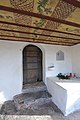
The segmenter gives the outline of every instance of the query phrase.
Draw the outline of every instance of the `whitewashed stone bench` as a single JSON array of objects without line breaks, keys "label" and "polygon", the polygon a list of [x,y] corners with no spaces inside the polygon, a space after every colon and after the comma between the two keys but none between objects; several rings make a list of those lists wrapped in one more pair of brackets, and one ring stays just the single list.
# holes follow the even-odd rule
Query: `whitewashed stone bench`
[{"label": "whitewashed stone bench", "polygon": [[54,77],[50,77],[48,78],[47,79],[47,88],[49,92],[52,96],[52,100],[62,112],[65,116],[66,116],[71,113],[75,111],[80,109],[80,79],[65,80],[59,80],[58,78]]}]

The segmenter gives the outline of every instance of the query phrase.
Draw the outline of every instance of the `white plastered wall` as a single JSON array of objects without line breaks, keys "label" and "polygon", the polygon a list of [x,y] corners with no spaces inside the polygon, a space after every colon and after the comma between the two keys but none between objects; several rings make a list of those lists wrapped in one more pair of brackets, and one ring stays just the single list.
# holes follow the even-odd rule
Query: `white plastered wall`
[{"label": "white plastered wall", "polygon": [[[50,76],[55,76],[59,73],[61,72],[63,73],[67,73],[72,72],[71,55],[69,47],[57,46],[51,45],[37,44],[21,42],[14,42],[4,41],[0,41],[0,102],[2,102],[6,100],[12,99],[14,95],[19,94],[22,92],[23,77],[23,73],[22,56],[22,52],[25,46],[29,45],[30,44],[36,45],[38,47],[42,50],[43,54],[43,80],[46,84],[46,78]],[[56,53],[60,50],[64,52],[64,61],[56,61]],[[54,69],[53,71],[49,71],[48,68],[49,66],[53,65],[54,65]]]},{"label": "white plastered wall", "polygon": [[[45,45],[45,52],[46,50],[45,55],[46,60],[45,61],[46,67],[45,65],[46,69],[46,77],[56,76],[57,74],[61,72],[62,74],[63,72],[63,74],[72,72],[72,68],[71,57],[71,52],[70,47],[58,46],[54,46],[50,45],[49,47],[49,45]],[[56,54],[60,49],[63,53],[64,51],[64,60],[62,61],[57,61],[56,58]],[[53,65],[54,65],[54,70],[53,71],[49,71],[48,68],[49,66]]]},{"label": "white plastered wall", "polygon": [[72,72],[78,74],[76,75],[80,77],[80,44],[77,45],[73,46],[71,49],[71,53],[72,57],[71,55],[72,63]]}]

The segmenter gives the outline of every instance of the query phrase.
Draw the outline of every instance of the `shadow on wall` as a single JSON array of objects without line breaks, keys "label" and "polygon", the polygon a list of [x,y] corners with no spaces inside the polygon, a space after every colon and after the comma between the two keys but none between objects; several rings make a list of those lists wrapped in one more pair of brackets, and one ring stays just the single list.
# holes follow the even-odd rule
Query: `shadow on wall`
[{"label": "shadow on wall", "polygon": [[[77,97],[73,98],[73,97],[71,98],[75,100],[74,101],[73,103],[71,100],[67,108],[67,110],[66,114],[70,114],[69,113],[76,111],[75,110],[77,111],[78,110],[80,110],[80,97],[76,98]],[[72,104],[70,103],[72,102]],[[77,95],[76,94],[76,96],[77,96]],[[73,111],[73,110],[74,110],[75,111]]]},{"label": "shadow on wall", "polygon": [[3,91],[0,91],[0,104],[2,104],[5,100],[6,102],[6,99]]}]

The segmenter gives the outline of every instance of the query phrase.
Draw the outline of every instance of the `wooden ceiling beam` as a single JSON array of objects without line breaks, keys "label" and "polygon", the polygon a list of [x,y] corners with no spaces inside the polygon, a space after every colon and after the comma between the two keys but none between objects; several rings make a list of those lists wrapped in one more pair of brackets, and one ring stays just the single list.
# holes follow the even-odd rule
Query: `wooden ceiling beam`
[{"label": "wooden ceiling beam", "polygon": [[39,30],[43,30],[46,31],[59,33],[64,34],[77,36],[80,36],[79,34],[70,33],[68,32],[64,32],[56,30],[54,30],[43,28],[31,26],[22,24],[9,22],[1,21],[0,22],[1,24],[5,24],[17,26],[22,27],[35,29]]},{"label": "wooden ceiling beam", "polygon": [[0,30],[4,31],[13,32],[21,33],[26,34],[33,35],[38,36],[36,35],[42,36],[55,38],[67,39],[72,40],[80,40],[80,39],[69,38],[65,37],[54,36],[42,34],[34,33],[30,32],[26,32],[15,30],[2,29],[0,27]]},{"label": "wooden ceiling beam", "polygon": [[40,14],[28,11],[26,11],[22,10],[9,7],[0,5],[0,10],[2,10],[6,11],[20,14],[24,15],[28,15],[28,16],[40,18],[45,19],[51,21],[57,22],[62,24],[71,25],[69,26],[79,27],[80,29],[80,24],[68,21],[57,18],[52,17]]},{"label": "wooden ceiling beam", "polygon": [[[21,37],[17,36],[5,35],[0,35],[0,37],[3,37],[1,38],[5,37],[16,38],[23,39],[27,40],[25,39],[32,39],[33,41],[37,40],[44,41],[48,41],[57,42],[55,41],[51,39],[52,40],[41,39],[37,38],[39,39],[35,38],[35,39],[32,37]],[[66,43],[71,43],[73,42],[71,41],[61,40],[61,42]],[[80,41],[74,41],[73,43],[79,43]],[[60,43],[60,40],[56,40],[59,41]]]},{"label": "wooden ceiling beam", "polygon": [[[75,44],[71,43],[67,43],[54,41],[36,41],[30,40],[26,40],[18,39],[20,40],[14,39],[10,39],[4,38],[0,38],[0,40],[15,41],[22,42],[26,42],[39,43],[43,43],[41,44],[45,43],[43,44],[49,44],[60,45],[71,46]],[[77,44],[77,43],[76,42],[76,44]]]},{"label": "wooden ceiling beam", "polygon": [[76,7],[79,7],[80,9],[80,2],[77,0],[62,0]]},{"label": "wooden ceiling beam", "polygon": [[80,39],[69,38],[65,37],[54,36],[42,34],[35,33],[29,32],[18,31],[16,30],[2,29],[0,27],[0,30],[4,31],[13,32],[22,33],[32,35],[38,36],[36,35],[41,36],[50,37],[55,38],[59,38],[69,40],[80,40]]}]

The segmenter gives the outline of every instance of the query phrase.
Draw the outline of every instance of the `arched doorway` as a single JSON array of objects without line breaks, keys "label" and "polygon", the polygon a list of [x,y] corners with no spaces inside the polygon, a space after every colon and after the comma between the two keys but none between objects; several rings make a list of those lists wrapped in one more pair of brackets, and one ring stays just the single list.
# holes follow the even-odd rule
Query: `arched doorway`
[{"label": "arched doorway", "polygon": [[42,74],[42,51],[40,50],[41,49],[36,46],[32,45],[29,45],[27,46],[23,49],[23,85],[30,83],[34,83],[37,82],[42,81],[42,77],[43,79]]}]

